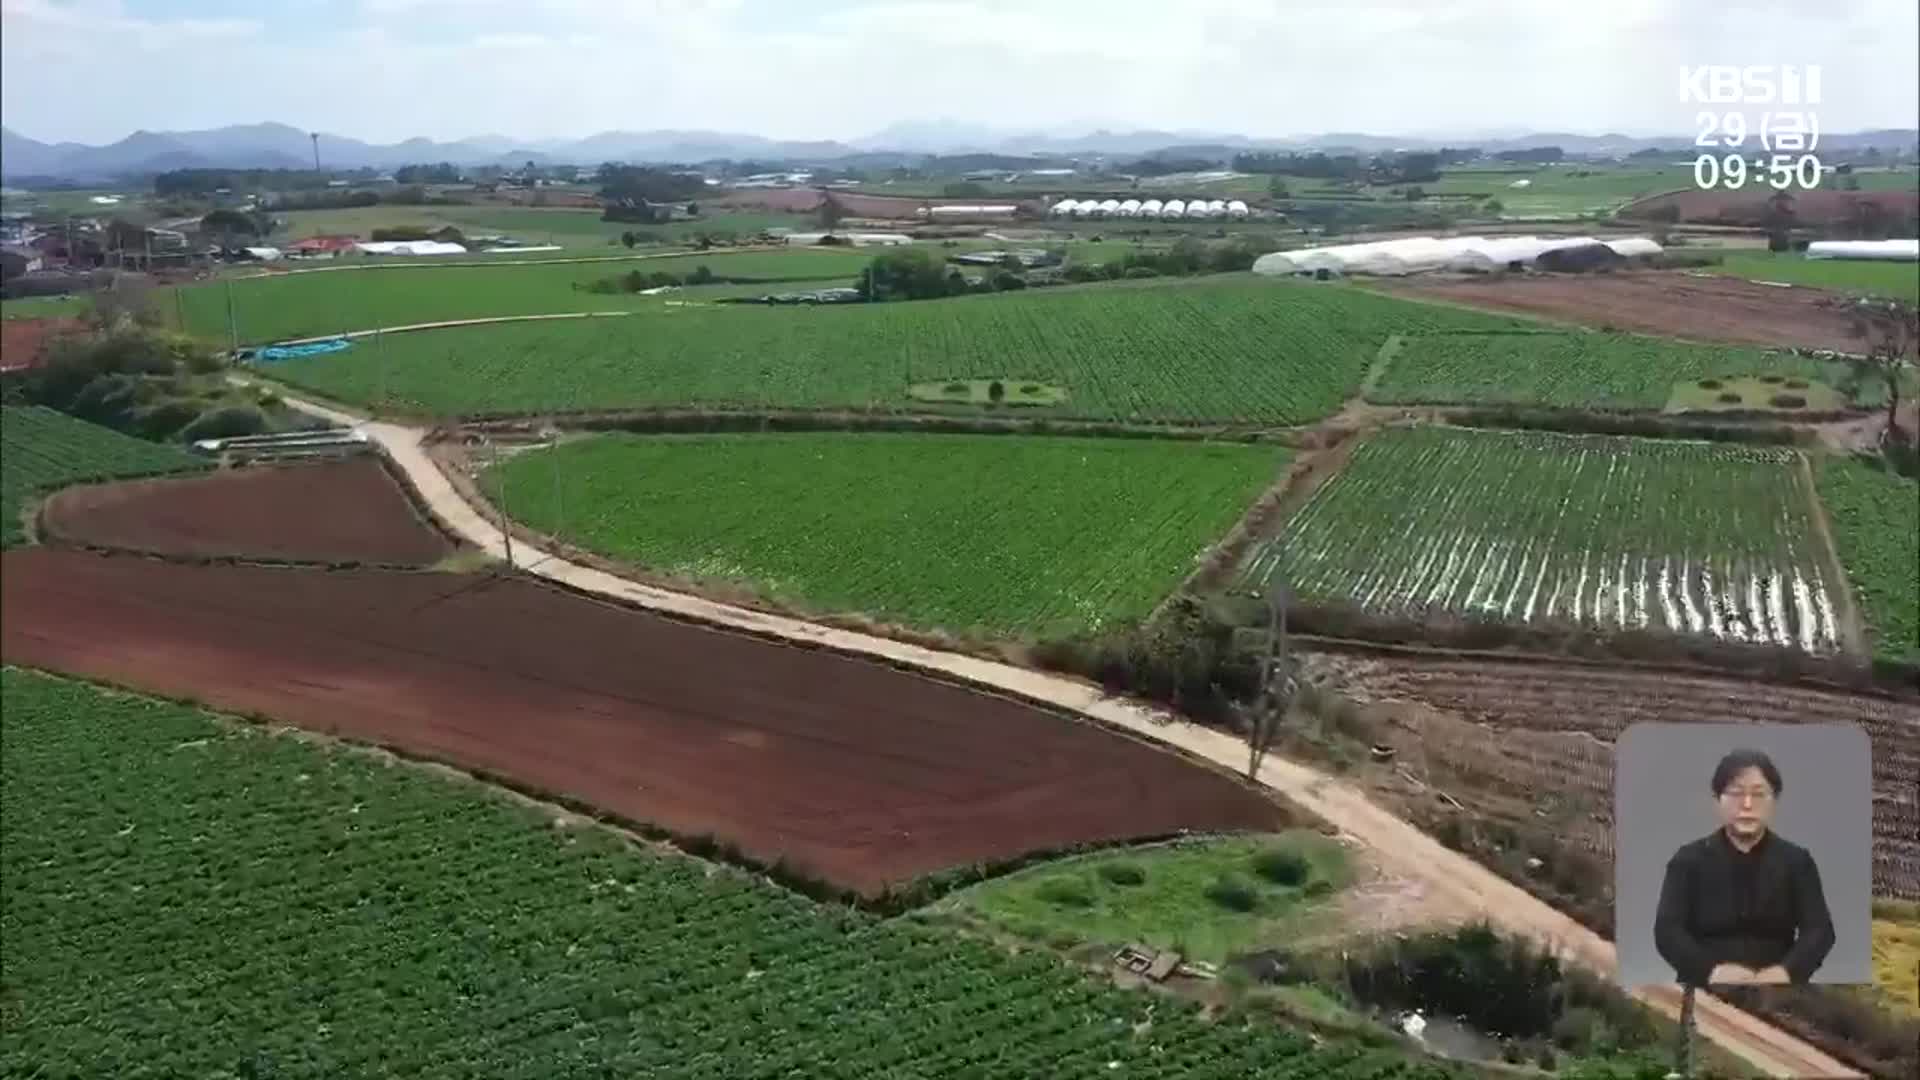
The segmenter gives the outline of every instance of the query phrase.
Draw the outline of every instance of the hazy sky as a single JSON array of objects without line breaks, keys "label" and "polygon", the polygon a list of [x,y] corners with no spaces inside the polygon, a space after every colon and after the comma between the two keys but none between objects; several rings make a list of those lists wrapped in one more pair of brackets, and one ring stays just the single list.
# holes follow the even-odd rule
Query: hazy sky
[{"label": "hazy sky", "polygon": [[185,129],[270,120],[381,142],[498,133],[524,138],[581,136],[608,129],[707,128],[790,138],[855,138],[897,122],[945,119],[1011,131],[1174,128],[1270,136],[1349,130],[1383,134],[1472,133],[1509,129],[1686,133],[1697,107],[1678,102],[1681,64],[1822,64],[1826,91],[1818,122],[1827,132],[1920,124],[1920,5],[1913,0],[786,0],[0,0],[0,120],[39,140],[113,141],[137,129]]}]

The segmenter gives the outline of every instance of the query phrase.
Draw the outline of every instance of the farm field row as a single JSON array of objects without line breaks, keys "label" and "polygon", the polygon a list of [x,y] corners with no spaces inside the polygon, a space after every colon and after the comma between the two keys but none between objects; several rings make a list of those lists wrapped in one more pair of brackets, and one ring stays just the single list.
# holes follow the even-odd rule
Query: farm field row
[{"label": "farm field row", "polygon": [[71,488],[49,498],[42,517],[48,536],[82,545],[194,558],[227,558],[427,566],[452,553],[452,544],[420,516],[407,495],[376,457],[363,456],[349,460],[235,468],[205,475],[119,482]]},{"label": "farm field row", "polygon": [[[797,249],[790,251],[713,251],[666,258],[499,266],[435,266],[415,264],[265,275],[234,280],[231,284],[233,320],[241,343],[259,343],[391,326],[470,318],[632,308],[659,303],[654,298],[583,291],[586,285],[633,270],[686,274],[705,264],[715,275],[767,281],[791,281],[838,277],[849,283],[870,258],[868,253],[834,249]],[[222,341],[229,336],[228,284],[216,282],[180,287],[175,303],[160,302],[161,309],[176,308],[186,330]]]},{"label": "farm field row", "polygon": [[509,575],[208,565],[50,549],[13,549],[0,560],[0,656],[11,663],[57,670],[388,746],[578,801],[620,819],[723,844],[832,893],[880,897],[917,889],[922,878],[1076,846],[1196,831],[1268,830],[1281,820],[1279,808],[1243,783],[1112,731],[867,661],[797,648],[636,611]]},{"label": "farm field row", "polygon": [[590,320],[454,329],[392,336],[381,346],[275,364],[275,378],[343,402],[367,405],[383,399],[395,408],[434,415],[664,407],[849,409],[879,412],[925,411],[908,393],[916,383],[997,378],[1055,386],[1066,391],[1062,405],[1009,412],[1081,419],[1286,424],[1310,422],[1333,412],[1353,391],[1390,333],[1522,326],[1507,318],[1403,301],[1355,289],[1234,276],[1195,282],[1118,283],[940,300],[818,308],[671,308],[668,318]]},{"label": "farm field row", "polygon": [[1817,290],[1772,288],[1729,276],[1676,271],[1644,271],[1598,275],[1495,275],[1457,280],[1412,280],[1375,287],[1441,302],[1570,322],[1603,330],[1613,329],[1699,341],[1724,341],[1776,349],[1792,347],[1853,352],[1860,348],[1847,313],[1821,306],[1826,294]]},{"label": "farm field row", "polygon": [[[1576,408],[1650,409],[1711,408],[1717,393],[1699,386],[1699,380],[1721,381],[1772,376],[1777,394],[1799,395],[1810,409],[1878,405],[1886,390],[1878,384],[1853,385],[1844,364],[1749,347],[1699,345],[1642,336],[1575,331],[1566,333],[1498,334],[1434,334],[1403,337],[1367,398],[1377,403],[1506,404]],[[1745,406],[1765,407],[1771,396]],[[1788,379],[1801,383],[1797,388],[1784,385]]]},{"label": "farm field row", "polygon": [[1819,462],[1815,481],[1830,521],[1837,553],[1846,569],[1878,655],[1911,663],[1920,662],[1920,531],[1920,483],[1863,461],[1827,458]]},{"label": "farm field row", "polygon": [[1884,297],[1920,304],[1920,267],[1913,263],[1805,258],[1801,255],[1755,251],[1726,253],[1720,265],[1706,268],[1709,272],[1758,281],[1786,282],[1853,294]]},{"label": "farm field row", "polygon": [[1283,536],[1253,552],[1240,578],[1253,587],[1278,574],[1307,602],[1341,604],[1393,615],[1436,613],[1521,623],[1566,622],[1607,629],[1652,628],[1830,652],[1842,642],[1831,588],[1824,576],[1810,519],[1810,497],[1791,451],[1698,443],[1431,428],[1399,428],[1373,435],[1284,527]]},{"label": "farm field row", "polygon": [[744,237],[772,228],[806,229],[811,226],[811,218],[793,214],[718,213],[665,225],[654,226],[602,221],[600,210],[480,205],[381,206],[330,210],[298,210],[278,213],[286,225],[271,239],[288,241],[316,235],[351,234],[367,239],[373,229],[412,226],[435,228],[450,225],[468,234],[499,233],[528,244],[554,244],[582,253],[617,254],[622,233],[633,232],[649,245],[687,242],[702,232]]},{"label": "farm field row", "polygon": [[1685,718],[1688,722],[1854,724],[1866,731],[1872,743],[1873,807],[1873,895],[1920,900],[1920,706],[1911,701],[1722,677],[1551,664],[1412,657],[1365,661],[1316,655],[1314,673],[1329,690],[1361,699],[1415,702],[1452,714],[1449,725],[1467,745],[1446,746],[1445,726],[1396,729],[1405,739],[1403,757],[1431,745],[1435,764],[1444,756],[1483,776],[1479,782],[1509,796],[1523,794],[1527,805],[1553,804],[1576,807],[1582,835],[1610,860],[1612,839],[1613,741],[1634,723]]},{"label": "farm field row", "polygon": [[208,463],[176,447],[147,442],[40,407],[0,406],[0,546],[18,542],[24,534],[21,519],[26,503],[37,494],[63,486],[119,476],[136,476],[204,469]]},{"label": "farm field row", "polygon": [[591,550],[665,574],[746,585],[779,604],[817,611],[851,613],[954,632],[1048,636],[1097,631],[1145,616],[1268,485],[1276,482],[1287,455],[1276,448],[1147,440],[836,433],[787,435],[598,436],[516,455],[483,478],[488,494],[521,521]]},{"label": "farm field row", "polygon": [[589,824],[567,826],[477,786],[356,752],[277,735],[178,706],[8,668],[0,677],[6,754],[0,761],[0,908],[8,943],[7,1039],[0,1043],[0,1072],[87,1075],[403,1075],[736,1077],[740,1076],[1282,1078],[1420,1080],[1456,1075],[1444,1065],[1410,1062],[1396,1049],[1315,1042],[1273,1025],[1202,1019],[1196,1006],[1094,982],[1043,953],[1023,953],[931,929],[825,907],[687,858],[649,853]]}]

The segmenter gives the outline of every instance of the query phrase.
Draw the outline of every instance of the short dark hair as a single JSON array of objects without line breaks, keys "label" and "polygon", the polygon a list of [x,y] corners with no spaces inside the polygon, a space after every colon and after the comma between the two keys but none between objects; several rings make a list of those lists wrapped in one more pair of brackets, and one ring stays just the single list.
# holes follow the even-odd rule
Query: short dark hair
[{"label": "short dark hair", "polygon": [[1737,749],[1722,757],[1714,771],[1712,781],[1712,790],[1716,796],[1722,793],[1739,774],[1750,768],[1758,768],[1776,796],[1782,793],[1784,786],[1780,772],[1766,752],[1750,749]]}]

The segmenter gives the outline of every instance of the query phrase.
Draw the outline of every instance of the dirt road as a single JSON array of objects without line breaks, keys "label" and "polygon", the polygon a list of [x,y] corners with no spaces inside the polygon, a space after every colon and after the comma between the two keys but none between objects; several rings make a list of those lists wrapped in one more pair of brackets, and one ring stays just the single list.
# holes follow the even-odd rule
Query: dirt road
[{"label": "dirt road", "polygon": [[[1232,769],[1245,769],[1245,748],[1240,740],[1132,701],[1111,697],[1092,684],[1001,663],[736,607],[632,582],[519,542],[512,547],[516,563],[531,572],[582,589],[692,619],[880,659],[1064,709],[1172,745]],[[1376,805],[1350,785],[1304,765],[1269,756],[1258,779],[1364,844],[1390,873],[1425,882],[1465,918],[1483,918],[1505,931],[1525,936],[1594,971],[1610,976],[1616,964],[1612,943]],[[405,471],[430,510],[455,534],[498,558],[506,555],[504,536],[488,516],[462,498],[425,452],[421,430],[363,418],[289,397],[288,404],[363,429]],[[1696,1018],[1700,1034],[1769,1075],[1787,1077],[1843,1077],[1860,1075],[1820,1050],[1707,994],[1697,1000]],[[1637,994],[1649,1006],[1673,1018],[1679,1015],[1679,993],[1656,988]]]}]

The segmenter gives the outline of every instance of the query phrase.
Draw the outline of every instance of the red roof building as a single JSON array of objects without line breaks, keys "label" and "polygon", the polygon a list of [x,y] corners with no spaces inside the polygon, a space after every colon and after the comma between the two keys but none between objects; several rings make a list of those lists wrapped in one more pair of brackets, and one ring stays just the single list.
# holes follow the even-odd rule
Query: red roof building
[{"label": "red roof building", "polygon": [[313,255],[314,254],[335,254],[346,251],[351,251],[359,241],[358,237],[351,235],[320,235],[299,240],[287,245],[284,250],[290,253]]}]

